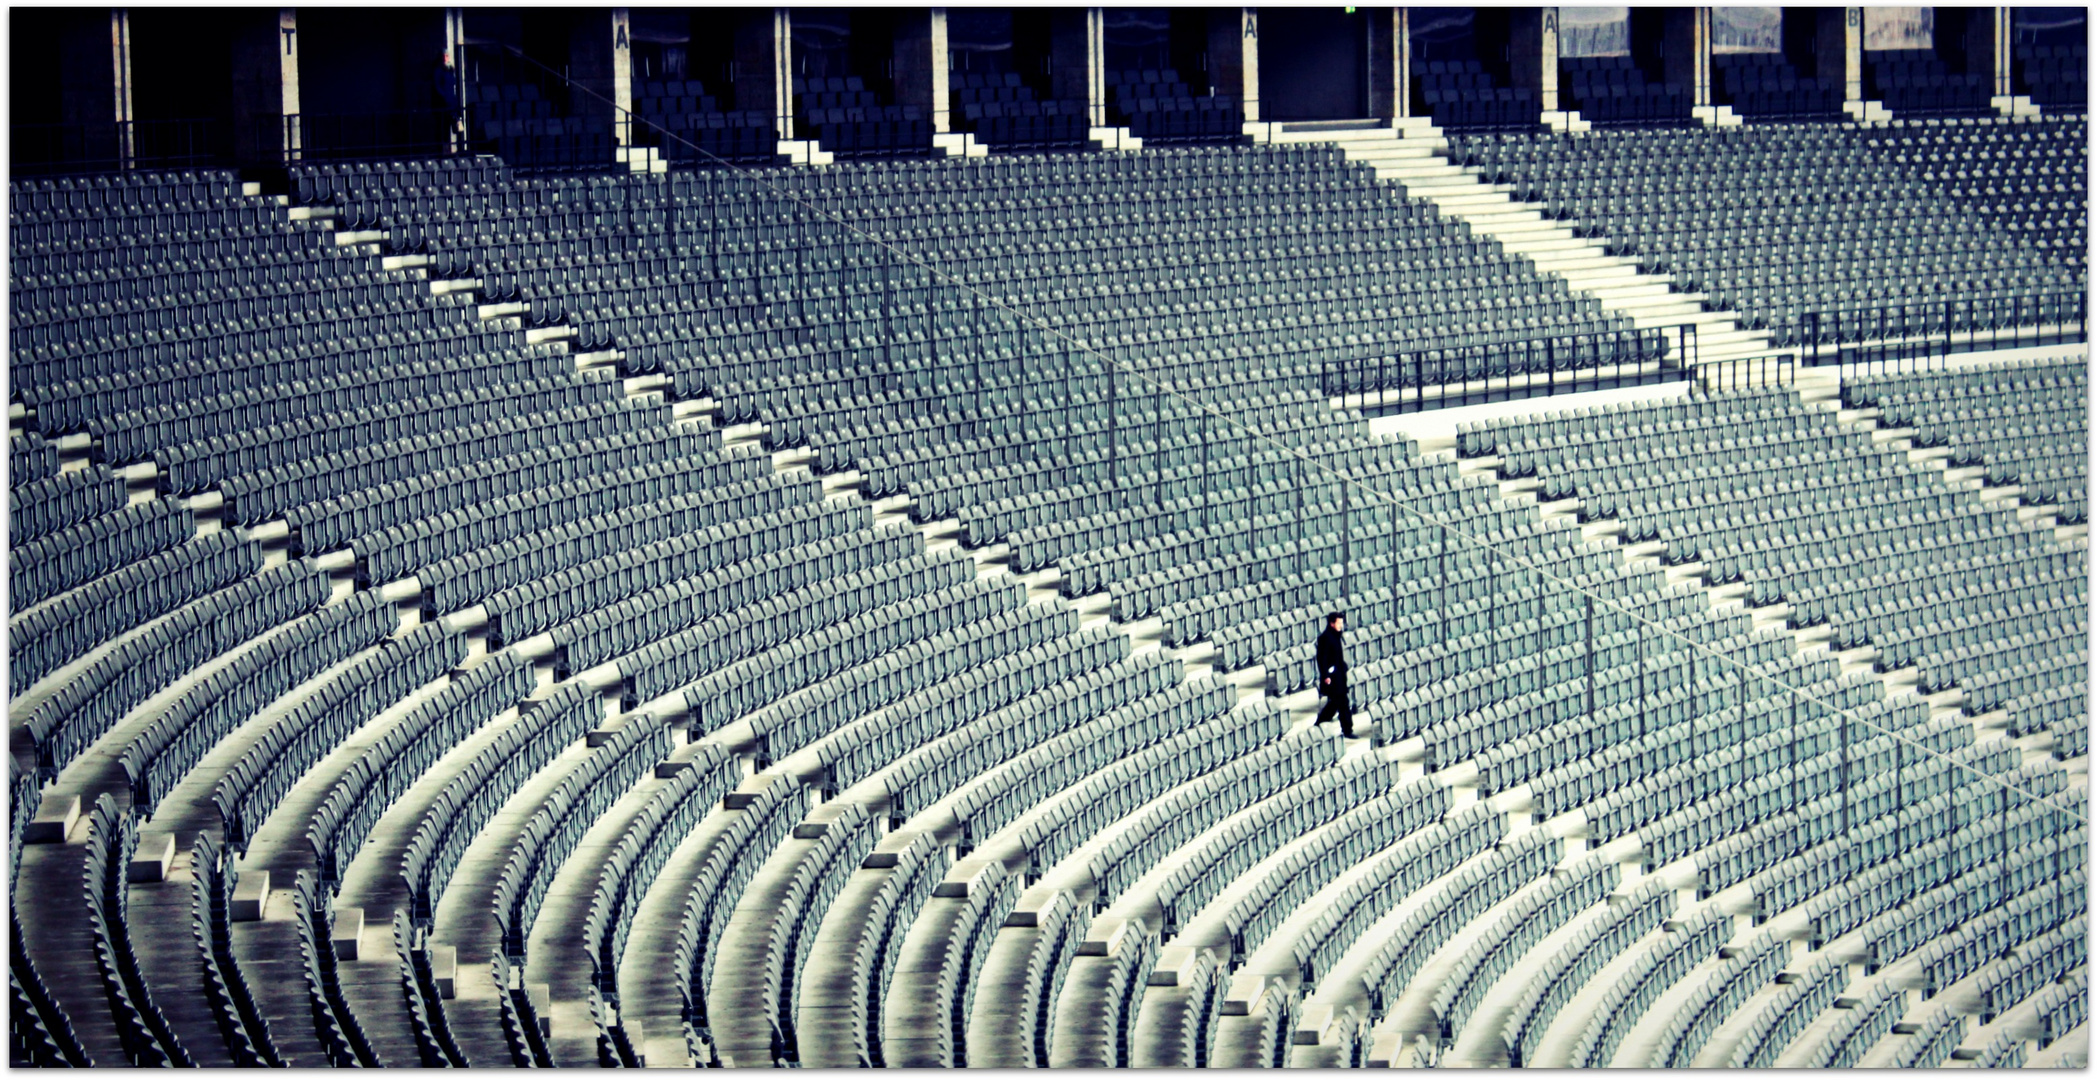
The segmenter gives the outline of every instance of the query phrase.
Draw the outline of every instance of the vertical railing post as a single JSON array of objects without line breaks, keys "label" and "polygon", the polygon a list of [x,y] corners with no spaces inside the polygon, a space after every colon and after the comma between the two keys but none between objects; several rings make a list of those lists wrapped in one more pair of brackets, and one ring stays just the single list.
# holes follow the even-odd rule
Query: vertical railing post
[{"label": "vertical railing post", "polygon": [[1062,356],[1062,411],[1066,419],[1064,427],[1064,452],[1065,460],[1072,460],[1075,432],[1077,427],[1076,416],[1077,406],[1071,392],[1071,368],[1074,362],[1073,351],[1068,345],[1059,350]]},{"label": "vertical railing post", "polygon": [[1793,690],[1790,695],[1791,701],[1791,738],[1789,750],[1790,794],[1789,804],[1794,807],[1798,806],[1800,780],[1798,769],[1800,746],[1800,726],[1799,722],[1800,702],[1798,691]]},{"label": "vertical railing post", "polygon": [[1305,487],[1308,481],[1308,470],[1303,448],[1299,445],[1292,456],[1295,463],[1296,482],[1294,486],[1294,501],[1296,544],[1295,572],[1300,575],[1305,571],[1306,555],[1309,542],[1305,509]]},{"label": "vertical railing post", "polygon": [[1397,556],[1400,549],[1398,520],[1400,514],[1395,485],[1392,485],[1390,509],[1390,522],[1391,528],[1389,546],[1392,553],[1388,617],[1393,620],[1397,619],[1401,564]]},{"label": "vertical railing post", "polygon": [[1163,455],[1165,443],[1163,429],[1166,397],[1161,385],[1153,394],[1154,407],[1153,426],[1153,438],[1154,506],[1162,507],[1164,502],[1166,466]]},{"label": "vertical railing post", "polygon": [[1445,522],[1441,526],[1441,540],[1438,558],[1438,583],[1437,606],[1440,615],[1442,640],[1445,644],[1449,640],[1448,593],[1448,564],[1449,526]]},{"label": "vertical railing post", "polygon": [[1648,721],[1646,672],[1648,660],[1646,642],[1646,620],[1640,617],[1636,620],[1637,630],[1637,694],[1639,726],[1639,733],[1642,738],[1648,733]]},{"label": "vertical railing post", "polygon": [[1110,361],[1106,364],[1108,381],[1107,392],[1107,409],[1109,468],[1109,491],[1119,491],[1118,452],[1118,365]]},{"label": "vertical railing post", "polygon": [[1842,833],[1847,834],[1850,828],[1849,740],[1848,718],[1846,714],[1838,714],[1838,782],[1840,786],[1840,828]]},{"label": "vertical railing post", "polygon": [[1214,506],[1214,462],[1212,444],[1213,416],[1205,409],[1202,414],[1203,506],[1203,526],[1205,530],[1213,528]]},{"label": "vertical railing post", "polygon": [[1594,633],[1594,600],[1592,594],[1586,594],[1585,599],[1585,670],[1584,674],[1585,688],[1585,714],[1591,727],[1594,714],[1595,682],[1596,675]]},{"label": "vertical railing post", "polygon": [[1341,595],[1344,601],[1351,598],[1351,483],[1344,477],[1340,482],[1341,506],[1340,522],[1341,536]]}]

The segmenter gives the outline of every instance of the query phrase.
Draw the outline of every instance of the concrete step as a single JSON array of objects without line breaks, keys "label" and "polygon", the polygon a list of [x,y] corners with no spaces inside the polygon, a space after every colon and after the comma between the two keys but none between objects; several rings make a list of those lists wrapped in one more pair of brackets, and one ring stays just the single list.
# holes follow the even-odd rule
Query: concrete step
[{"label": "concrete step", "polygon": [[1497,213],[1519,204],[1509,199],[1505,193],[1496,191],[1485,185],[1475,185],[1470,188],[1461,187],[1409,189],[1409,193],[1428,199],[1446,214],[1455,214],[1466,217],[1472,213]]},{"label": "concrete step", "polygon": [[1585,290],[1591,295],[1603,301],[1606,306],[1614,308],[1621,304],[1628,305],[1658,297],[1670,297],[1688,299],[1688,295],[1671,293],[1667,280],[1641,276],[1621,284]]},{"label": "concrete step", "polygon": [[1410,160],[1435,157],[1438,150],[1446,148],[1446,140],[1400,137],[1396,133],[1384,132],[1385,137],[1352,140],[1339,143],[1349,161],[1372,163],[1387,160]]},{"label": "concrete step", "polygon": [[[1769,338],[1764,334],[1758,331],[1739,329],[1736,324],[1735,328],[1722,330],[1700,328],[1699,333],[1701,342],[1707,345],[1725,345],[1752,342],[1768,343]],[[1724,314],[1719,311],[1709,314]]]},{"label": "concrete step", "polygon": [[1594,250],[1588,241],[1569,235],[1554,237],[1543,235],[1533,239],[1524,234],[1498,234],[1483,232],[1486,236],[1499,241],[1504,249],[1511,253],[1534,256],[1539,255]]},{"label": "concrete step", "polygon": [[1466,219],[1472,224],[1474,231],[1498,235],[1529,230],[1547,229],[1571,236],[1571,231],[1555,225],[1544,225],[1541,212],[1518,203],[1509,202],[1504,209],[1496,208],[1466,215]]},{"label": "concrete step", "polygon": [[1538,216],[1528,217],[1513,216],[1520,211],[1505,211],[1496,206],[1487,206],[1476,212],[1465,210],[1465,219],[1471,221],[1475,232],[1495,237],[1505,245],[1531,241],[1548,242],[1576,240],[1583,246],[1591,246],[1591,242],[1576,236],[1573,230],[1555,221]]},{"label": "concrete step", "polygon": [[1531,259],[1542,270],[1559,273],[1582,289],[1588,281],[1617,281],[1638,276],[1635,266],[1610,256],[1604,255],[1591,248],[1578,250],[1539,253]]},{"label": "concrete step", "polygon": [[1379,178],[1398,181],[1410,187],[1470,187],[1483,185],[1476,175],[1457,166],[1428,164],[1423,159],[1423,163],[1382,165],[1375,168]]},{"label": "concrete step", "polygon": [[1269,129],[1267,140],[1275,144],[1294,143],[1334,143],[1349,146],[1394,141],[1394,130],[1387,121],[1378,122],[1371,126],[1302,131],[1283,130],[1284,125],[1249,120],[1248,126]]},{"label": "concrete step", "polygon": [[1705,311],[1700,303],[1664,300],[1660,302],[1646,302],[1620,306],[1611,304],[1612,309],[1631,318],[1634,326],[1645,327],[1694,323],[1701,328],[1711,322],[1713,315],[1725,322],[1727,330],[1732,326],[1730,314]]},{"label": "concrete step", "polygon": [[1614,309],[1631,317],[1635,325],[1672,325],[1690,323],[1698,326],[1700,335],[1716,336],[1735,331],[1734,313],[1706,310],[1693,301],[1669,305],[1649,304],[1629,306]]}]

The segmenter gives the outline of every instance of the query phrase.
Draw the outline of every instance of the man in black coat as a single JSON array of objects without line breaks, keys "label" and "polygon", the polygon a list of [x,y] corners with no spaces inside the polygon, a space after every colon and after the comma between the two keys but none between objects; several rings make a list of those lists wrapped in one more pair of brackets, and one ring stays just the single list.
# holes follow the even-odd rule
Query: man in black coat
[{"label": "man in black coat", "polygon": [[1343,737],[1354,738],[1353,715],[1347,696],[1346,681],[1347,666],[1342,653],[1342,632],[1344,628],[1344,614],[1334,611],[1326,616],[1326,627],[1317,638],[1316,653],[1319,691],[1327,700],[1315,723],[1321,724],[1334,717],[1338,717]]}]

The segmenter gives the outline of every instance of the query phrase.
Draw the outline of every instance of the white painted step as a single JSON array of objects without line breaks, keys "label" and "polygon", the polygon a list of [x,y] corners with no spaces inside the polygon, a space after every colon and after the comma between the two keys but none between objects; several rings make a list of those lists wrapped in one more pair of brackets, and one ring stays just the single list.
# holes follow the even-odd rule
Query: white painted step
[{"label": "white painted step", "polygon": [[1349,161],[1373,162],[1391,160],[1433,159],[1437,150],[1446,149],[1446,140],[1408,137],[1396,137],[1385,133],[1386,137],[1350,141],[1340,144]]}]

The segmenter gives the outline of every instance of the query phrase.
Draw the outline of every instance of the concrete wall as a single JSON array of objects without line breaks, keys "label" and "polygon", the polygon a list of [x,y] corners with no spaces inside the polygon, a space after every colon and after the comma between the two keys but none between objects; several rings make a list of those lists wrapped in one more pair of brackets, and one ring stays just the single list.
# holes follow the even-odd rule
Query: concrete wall
[{"label": "concrete wall", "polygon": [[1207,9],[1208,50],[1206,56],[1209,88],[1212,92],[1237,97],[1243,102],[1244,116],[1247,121],[1261,120],[1260,20],[1258,9]]},{"label": "concrete wall", "polygon": [[1264,8],[1260,17],[1259,65],[1262,76],[1262,119],[1281,121],[1360,118],[1370,115],[1367,99],[1368,75],[1368,13],[1360,9],[1350,13],[1340,8]]},{"label": "concrete wall", "polygon": [[343,8],[315,7],[298,10],[301,39],[299,84],[302,111],[315,115],[424,110],[444,107],[438,86],[445,45],[444,10],[413,8]]}]

